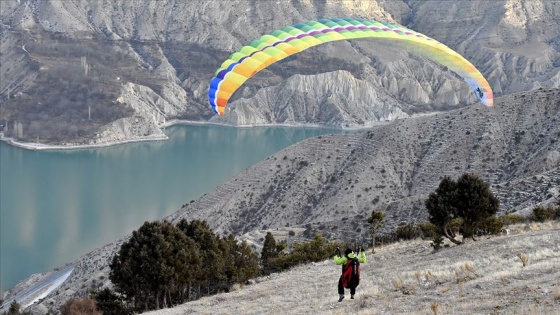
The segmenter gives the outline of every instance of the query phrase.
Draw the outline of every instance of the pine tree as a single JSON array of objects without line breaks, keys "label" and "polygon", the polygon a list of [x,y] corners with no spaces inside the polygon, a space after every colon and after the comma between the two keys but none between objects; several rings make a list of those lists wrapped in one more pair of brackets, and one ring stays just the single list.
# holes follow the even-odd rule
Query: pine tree
[{"label": "pine tree", "polygon": [[375,250],[375,235],[379,230],[382,226],[382,222],[384,218],[384,213],[380,211],[375,211],[377,210],[373,209],[370,216],[367,220],[368,223],[371,224],[372,249],[372,254]]},{"label": "pine tree", "polygon": [[7,312],[3,314],[8,315],[32,315],[32,313],[27,311],[23,311],[21,310],[21,306],[16,302],[15,301],[11,303],[9,308]]},{"label": "pine tree", "polygon": [[198,287],[197,296],[208,295],[218,292],[222,284],[226,282],[226,277],[224,267],[224,259],[221,251],[219,247],[219,239],[205,221],[198,220],[194,220],[189,223],[186,219],[182,219],[177,226],[186,236],[194,241],[200,253],[201,265],[196,277],[196,283]]},{"label": "pine tree", "polygon": [[262,250],[260,259],[262,267],[262,272],[265,276],[275,271],[271,263],[271,259],[277,258],[279,254],[277,250],[277,246],[276,241],[274,237],[271,232],[267,232],[264,242]]},{"label": "pine tree", "polygon": [[[449,177],[445,176],[439,185],[435,192],[430,193],[428,198],[425,203],[425,205],[429,213],[429,221],[436,226],[439,234],[440,235],[444,236],[456,244],[461,244],[461,242],[455,239],[455,235],[453,231],[449,226],[451,222],[457,215],[457,211],[455,207],[457,200],[457,183]],[[438,238],[439,236],[434,237]]]},{"label": "pine tree", "polygon": [[104,288],[103,290],[93,293],[92,297],[96,302],[97,309],[104,315],[127,315],[132,314],[132,311],[127,309],[121,296],[115,293],[108,288]]},{"label": "pine tree", "polygon": [[256,277],[259,273],[259,260],[258,256],[248,244],[244,239],[242,242],[237,244],[236,249],[233,254],[233,257],[236,268],[238,271],[236,282],[239,283],[243,283],[252,278]]},{"label": "pine tree", "polygon": [[[428,209],[430,222],[436,226],[439,234],[447,238],[456,244],[461,244],[465,239],[469,237],[473,239],[477,231],[491,216],[495,215],[499,207],[499,201],[490,190],[488,184],[483,181],[480,177],[472,174],[463,174],[456,182],[448,177],[444,177],[435,191],[430,194],[425,203],[426,208]],[[455,231],[452,227],[456,222],[460,222],[460,230],[463,234],[463,240],[462,242],[455,239]]]},{"label": "pine tree", "polygon": [[479,226],[490,217],[496,214],[499,207],[499,200],[493,194],[490,189],[488,184],[484,180],[477,176],[472,174],[464,174],[457,180],[457,202],[455,207],[457,210],[457,215],[464,220],[462,228],[464,238],[470,237],[475,241],[475,234]]},{"label": "pine tree", "polygon": [[147,222],[138,230],[133,232],[132,237],[122,245],[118,253],[114,256],[111,264],[110,279],[116,286],[118,292],[122,294],[127,301],[135,303],[135,309],[158,309],[171,303],[170,299],[174,296],[180,296],[186,281],[185,273],[191,272],[187,269],[198,267],[197,254],[194,243],[172,224],[168,222],[157,222]]},{"label": "pine tree", "polygon": [[234,236],[230,234],[228,237],[221,238],[219,244],[220,249],[224,260],[224,272],[226,280],[222,285],[221,290],[228,291],[233,284],[239,282],[239,271],[236,265],[235,258],[235,253],[237,250],[237,241]]}]

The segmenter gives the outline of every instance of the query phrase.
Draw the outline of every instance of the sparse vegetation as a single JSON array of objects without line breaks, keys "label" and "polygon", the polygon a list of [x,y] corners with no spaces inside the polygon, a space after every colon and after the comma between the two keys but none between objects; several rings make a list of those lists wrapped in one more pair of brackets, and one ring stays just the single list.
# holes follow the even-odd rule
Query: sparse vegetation
[{"label": "sparse vegetation", "polygon": [[384,218],[385,214],[380,211],[376,211],[374,208],[371,213],[370,217],[368,217],[367,221],[371,226],[372,249],[374,253],[376,241],[375,240],[375,235],[377,232],[382,226],[382,222]]},{"label": "sparse vegetation", "polygon": [[77,299],[71,298],[62,305],[60,309],[60,314],[63,315],[103,315],[103,313],[97,309],[95,301],[91,299],[87,298],[81,299]]},{"label": "sparse vegetation", "polygon": [[278,252],[273,256],[268,256],[266,263],[270,271],[279,272],[301,264],[320,261],[332,257],[337,247],[343,246],[339,243],[335,242],[327,242],[322,235],[316,234],[312,241],[301,243],[294,243],[292,246],[292,250],[288,253],[282,252],[284,251]]},{"label": "sparse vegetation", "polygon": [[9,308],[6,313],[5,311],[3,314],[4,315],[32,315],[32,313],[28,311],[23,311],[21,310],[21,306],[16,302],[15,301],[11,303]]},{"label": "sparse vegetation", "polygon": [[[130,105],[115,102],[119,95],[122,82],[131,81],[155,88],[161,82],[140,69],[132,58],[107,47],[107,43],[100,38],[84,41],[67,38],[54,40],[45,36],[41,41],[31,41],[25,47],[33,57],[33,64],[38,68],[42,66],[41,71],[36,71],[36,76],[31,87],[14,97],[7,100],[3,103],[0,115],[6,122],[5,135],[24,141],[32,142],[38,140],[43,143],[60,143],[65,141],[80,142],[95,138],[94,134],[102,126],[117,119],[134,115],[134,111]],[[89,71],[85,71],[80,59],[86,57]],[[122,78],[119,82],[114,79],[118,76]]]},{"label": "sparse vegetation", "polygon": [[432,302],[430,306],[431,309],[433,314],[436,315],[438,315],[439,304],[436,302]]},{"label": "sparse vegetation", "polygon": [[553,290],[552,293],[553,299],[558,303],[560,303],[560,286],[556,286]]},{"label": "sparse vegetation", "polygon": [[519,252],[516,254],[519,259],[522,263],[523,267],[526,267],[528,263],[528,256],[525,254],[521,252]]},{"label": "sparse vegetation", "polygon": [[421,230],[412,222],[410,222],[406,224],[399,225],[396,230],[396,235],[399,240],[411,240],[419,237],[422,235]]},{"label": "sparse vegetation", "polygon": [[512,214],[505,214],[501,216],[500,217],[500,218],[504,224],[504,225],[508,225],[517,224],[525,221],[527,219],[526,218],[520,215]]},{"label": "sparse vegetation", "polygon": [[391,282],[392,283],[394,288],[398,291],[402,291],[404,287],[404,285],[403,280],[399,277],[394,277]]},{"label": "sparse vegetation", "polygon": [[416,224],[420,231],[422,239],[433,239],[436,235],[440,235],[437,232],[437,228],[433,223],[429,222],[423,222]]},{"label": "sparse vegetation", "polygon": [[533,221],[542,222],[548,221],[549,220],[553,220],[557,218],[560,218],[558,215],[558,210],[551,207],[545,207],[541,205],[538,205],[533,209],[532,214],[530,219]]},{"label": "sparse vegetation", "polygon": [[490,234],[495,235],[502,233],[503,228],[505,224],[503,219],[495,216],[491,216],[482,221],[478,227],[477,234],[481,234],[486,235]]}]

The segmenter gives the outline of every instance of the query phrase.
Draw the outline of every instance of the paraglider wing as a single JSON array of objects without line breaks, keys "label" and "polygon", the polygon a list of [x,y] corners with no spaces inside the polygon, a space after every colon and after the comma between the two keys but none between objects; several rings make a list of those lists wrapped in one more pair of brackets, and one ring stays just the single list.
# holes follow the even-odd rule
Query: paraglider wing
[{"label": "paraglider wing", "polygon": [[343,19],[326,19],[314,20],[286,27],[263,36],[234,53],[216,70],[214,78],[211,80],[208,92],[209,102],[214,112],[222,116],[228,101],[235,91],[248,79],[271,64],[297,53],[314,46],[333,41],[367,38],[397,42],[407,50],[435,61],[445,66],[463,78],[471,87],[481,102],[487,106],[493,106],[493,93],[487,81],[477,69],[466,59],[451,49],[435,40],[424,35],[399,25],[384,23],[371,20],[347,18]]}]

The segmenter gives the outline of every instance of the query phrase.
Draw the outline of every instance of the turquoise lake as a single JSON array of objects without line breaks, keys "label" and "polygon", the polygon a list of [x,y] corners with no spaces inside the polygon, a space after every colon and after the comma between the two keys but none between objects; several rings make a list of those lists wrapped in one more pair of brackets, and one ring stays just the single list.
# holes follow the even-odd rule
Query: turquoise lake
[{"label": "turquoise lake", "polygon": [[344,132],[340,130],[320,128],[290,127],[266,127],[238,128],[210,125],[177,125],[166,129],[169,141],[132,143],[103,148],[71,150],[35,151],[22,149],[0,142],[0,288],[5,291],[12,288],[20,281],[34,273],[46,272],[78,259],[83,254],[126,235],[139,227],[146,221],[161,219],[179,209],[183,205],[202,196],[250,166],[288,146],[307,138],[323,134]]}]

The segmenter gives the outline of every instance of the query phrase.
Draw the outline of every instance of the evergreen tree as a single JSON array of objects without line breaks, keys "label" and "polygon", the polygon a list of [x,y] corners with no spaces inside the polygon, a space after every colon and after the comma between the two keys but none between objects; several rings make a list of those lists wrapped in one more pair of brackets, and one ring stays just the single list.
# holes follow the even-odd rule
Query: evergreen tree
[{"label": "evergreen tree", "polygon": [[213,294],[219,292],[220,287],[227,281],[224,268],[225,262],[219,247],[219,239],[205,221],[198,220],[194,220],[189,223],[186,219],[182,219],[177,226],[186,236],[194,241],[200,253],[201,264],[196,277],[196,283],[198,287],[197,292],[198,296]]},{"label": "evergreen tree", "polygon": [[252,278],[254,278],[258,275],[260,271],[259,264],[259,258],[257,254],[245,240],[238,244],[236,253],[235,258],[236,265],[239,271],[238,280],[239,283],[243,283]]},{"label": "evergreen tree", "polygon": [[[429,213],[429,221],[436,226],[439,234],[444,236],[456,244],[460,244],[461,242],[455,239],[454,231],[449,226],[451,222],[457,215],[457,211],[455,207],[457,199],[457,183],[449,177],[445,176],[439,185],[435,192],[430,193],[428,198],[425,203],[425,205]],[[437,234],[434,238],[440,238]]]},{"label": "evergreen tree", "polygon": [[380,211],[375,211],[377,210],[373,209],[370,216],[367,220],[368,223],[371,224],[372,249],[372,254],[375,250],[375,235],[379,230],[382,226],[382,222],[384,218],[384,213]]},{"label": "evergreen tree", "polygon": [[228,260],[232,262],[234,270],[234,277],[230,280],[230,284],[237,283],[244,283],[248,280],[257,276],[260,270],[259,265],[259,257],[247,243],[246,241],[237,242],[231,234],[228,238],[228,242],[230,244],[230,252],[227,256]]},{"label": "evergreen tree", "polygon": [[275,271],[271,262],[271,260],[278,257],[279,255],[277,248],[276,240],[275,239],[271,232],[267,232],[264,242],[262,250],[260,259],[262,268],[262,274],[267,275]]},{"label": "evergreen tree", "polygon": [[104,288],[103,290],[93,293],[91,297],[95,300],[98,310],[104,315],[127,315],[132,314],[132,311],[127,309],[122,298],[117,294],[116,294],[108,288]]},{"label": "evergreen tree", "polygon": [[28,311],[23,311],[21,310],[21,306],[16,302],[14,300],[10,306],[7,312],[3,313],[6,315],[32,315],[32,313]]},{"label": "evergreen tree", "polygon": [[325,239],[321,234],[315,234],[314,238],[310,241],[302,243],[301,244],[297,243],[293,244],[293,251],[289,254],[293,256],[296,264],[320,261],[324,259],[329,258],[336,249],[341,244],[333,243],[328,243]]},{"label": "evergreen tree", "polygon": [[295,243],[292,245],[293,249],[290,253],[279,255],[273,258],[269,258],[267,262],[271,270],[278,271],[285,270],[296,265],[319,261],[330,258],[332,253],[343,244],[332,242],[326,242],[326,241],[321,234],[316,234],[312,241],[301,243]]},{"label": "evergreen tree", "polygon": [[481,178],[472,174],[464,174],[457,180],[457,204],[456,202],[457,215],[464,219],[462,230],[464,238],[470,237],[474,240],[475,234],[479,225],[483,224],[487,219],[496,214],[499,207],[499,201],[490,190],[489,185]]},{"label": "evergreen tree", "polygon": [[197,253],[193,242],[169,222],[147,222],[138,230],[133,232],[132,237],[122,245],[120,251],[114,256],[111,264],[110,279],[117,287],[117,292],[123,294],[125,300],[134,303],[135,309],[157,309],[167,306],[173,296],[182,296],[183,287],[188,277],[184,276],[190,272],[189,268],[198,267]]},{"label": "evergreen tree", "polygon": [[222,253],[224,261],[224,272],[226,280],[222,285],[221,290],[228,291],[233,284],[239,282],[239,271],[236,265],[235,258],[235,253],[237,249],[237,241],[234,236],[230,234],[228,237],[221,238],[219,244],[220,249]]},{"label": "evergreen tree", "polygon": [[463,174],[456,182],[448,177],[444,177],[435,191],[431,193],[425,203],[426,208],[428,209],[430,222],[436,226],[439,234],[444,236],[456,244],[463,243],[455,239],[455,230],[452,225],[460,221],[460,230],[463,234],[463,241],[469,237],[473,239],[478,229],[487,222],[490,217],[496,214],[499,206],[499,201],[490,190],[488,184],[483,181],[480,177],[470,174]]}]

